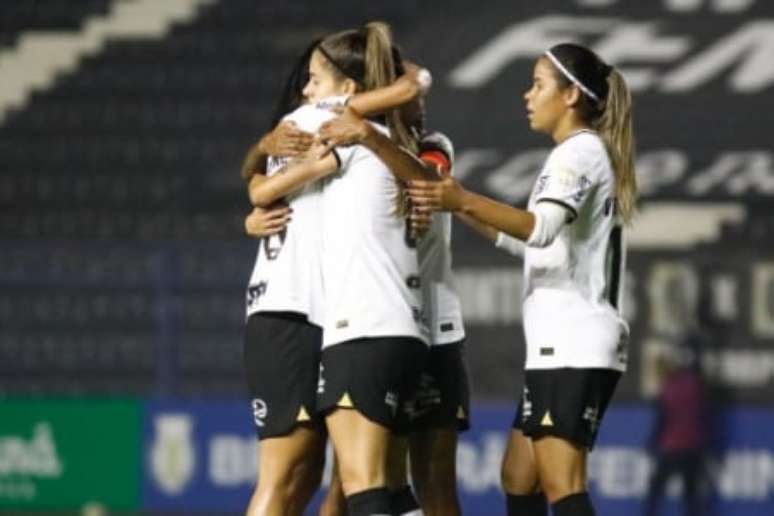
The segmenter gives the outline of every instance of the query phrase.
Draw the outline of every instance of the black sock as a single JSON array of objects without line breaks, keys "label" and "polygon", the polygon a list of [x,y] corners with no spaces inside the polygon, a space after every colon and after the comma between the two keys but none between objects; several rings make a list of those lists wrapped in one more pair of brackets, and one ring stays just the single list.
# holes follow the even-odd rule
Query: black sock
[{"label": "black sock", "polygon": [[398,516],[410,513],[419,509],[420,507],[409,485],[407,485],[390,492],[393,514]]},{"label": "black sock", "polygon": [[567,496],[552,504],[552,509],[554,516],[595,516],[595,512],[587,491]]},{"label": "black sock", "polygon": [[356,493],[347,497],[347,512],[348,516],[392,516],[390,492],[387,488],[382,487],[367,490]]},{"label": "black sock", "polygon": [[507,516],[547,516],[548,512],[548,507],[546,498],[543,493],[529,495],[515,495],[507,494]]}]

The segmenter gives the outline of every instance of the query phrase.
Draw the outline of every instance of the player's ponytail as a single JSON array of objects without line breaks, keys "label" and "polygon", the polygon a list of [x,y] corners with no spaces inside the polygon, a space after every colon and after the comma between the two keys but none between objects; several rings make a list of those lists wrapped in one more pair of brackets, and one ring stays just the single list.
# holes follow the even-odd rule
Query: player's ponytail
[{"label": "player's ponytail", "polygon": [[[334,74],[341,79],[349,78],[356,83],[359,91],[369,91],[390,85],[396,79],[397,71],[403,67],[395,62],[390,27],[384,22],[371,22],[358,29],[346,30],[330,35],[323,39],[318,48],[329,63]],[[390,137],[397,144],[413,153],[418,151],[418,143],[401,118],[398,110],[392,110],[384,114],[384,121],[390,131]],[[407,209],[403,186],[398,180],[397,212],[400,216],[407,214]]]},{"label": "player's ponytail", "polygon": [[[398,67],[393,58],[391,30],[388,25],[382,22],[371,22],[360,28],[347,30],[329,35],[322,40],[318,48],[329,63],[334,74],[341,79],[349,78],[355,82],[359,91],[369,91],[390,85],[395,79]],[[416,142],[402,121],[396,109],[385,114],[385,121],[390,130],[393,141],[414,152],[418,149]]]},{"label": "player's ponytail", "polygon": [[[372,90],[386,87],[393,83],[396,78],[396,71],[400,65],[395,62],[390,28],[385,22],[370,22],[363,27],[366,34],[365,69],[364,85],[366,90]],[[417,143],[404,123],[397,109],[385,113],[387,126],[389,127],[393,141],[414,153],[418,150]]]},{"label": "player's ponytail", "polygon": [[619,215],[626,224],[632,221],[636,211],[637,188],[634,161],[634,145],[632,115],[632,98],[624,79],[619,71],[605,63],[594,52],[580,45],[565,43],[554,46],[544,56],[551,61],[555,68],[557,80],[562,87],[577,86],[581,93],[575,108],[582,119],[598,132],[606,147],[616,179],[616,193]]},{"label": "player's ponytail", "polygon": [[623,77],[618,70],[612,68],[607,79],[609,89],[603,113],[593,122],[593,126],[598,132],[606,145],[616,177],[616,194],[620,216],[625,223],[630,223],[636,211],[637,186],[634,162],[634,149],[632,115],[632,101],[630,92]]}]

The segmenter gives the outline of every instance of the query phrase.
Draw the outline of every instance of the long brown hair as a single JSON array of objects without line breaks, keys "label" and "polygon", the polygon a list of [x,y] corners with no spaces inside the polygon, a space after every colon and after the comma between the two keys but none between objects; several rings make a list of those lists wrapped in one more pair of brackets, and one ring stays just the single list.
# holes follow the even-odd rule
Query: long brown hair
[{"label": "long brown hair", "polygon": [[[390,28],[386,23],[375,21],[366,24],[358,29],[342,31],[325,37],[317,47],[330,64],[332,70],[340,79],[349,78],[356,82],[360,91],[368,91],[388,86],[396,79],[396,72],[402,65],[395,62]],[[386,124],[390,131],[390,138],[400,146],[414,154],[419,150],[417,141],[402,119],[399,110],[393,109],[384,114]],[[398,190],[396,201],[396,213],[401,216],[406,216],[408,209],[403,183],[396,178]]]},{"label": "long brown hair", "polygon": [[[318,48],[330,64],[333,72],[341,78],[349,78],[355,81],[360,91],[368,91],[389,86],[396,78],[396,64],[393,58],[391,30],[386,23],[377,21],[368,23],[359,29],[346,30],[328,36],[323,39]],[[417,143],[401,119],[397,109],[385,113],[386,124],[390,130],[391,138],[401,146],[414,152],[417,150]]]},{"label": "long brown hair", "polygon": [[[552,47],[547,54],[558,61],[565,71],[559,70],[554,62],[557,80],[562,87],[568,87],[574,84],[581,90],[580,100],[576,107],[580,117],[598,132],[606,147],[616,179],[616,194],[619,213],[623,221],[627,224],[631,222],[636,212],[637,186],[634,162],[634,141],[632,115],[632,98],[626,82],[620,72],[607,64],[591,50],[576,44],[564,43]],[[568,77],[567,72],[573,77]]]}]

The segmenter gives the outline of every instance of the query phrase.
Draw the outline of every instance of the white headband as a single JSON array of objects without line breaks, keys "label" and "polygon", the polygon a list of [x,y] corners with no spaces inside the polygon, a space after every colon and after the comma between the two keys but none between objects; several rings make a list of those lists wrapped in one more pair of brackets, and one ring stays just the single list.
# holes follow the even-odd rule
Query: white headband
[{"label": "white headband", "polygon": [[561,63],[553,54],[550,50],[546,50],[545,54],[557,68],[561,71],[563,75],[573,83],[584,93],[597,102],[600,102],[600,98],[589,88],[586,86]]}]

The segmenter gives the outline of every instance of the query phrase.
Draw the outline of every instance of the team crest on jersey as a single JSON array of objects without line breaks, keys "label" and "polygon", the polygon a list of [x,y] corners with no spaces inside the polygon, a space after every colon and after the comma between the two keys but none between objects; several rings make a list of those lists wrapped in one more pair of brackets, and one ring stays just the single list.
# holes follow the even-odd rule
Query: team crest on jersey
[{"label": "team crest on jersey", "polygon": [[265,426],[265,419],[268,413],[268,407],[265,401],[257,398],[252,400],[252,405],[255,423],[257,427],[261,427]]}]

